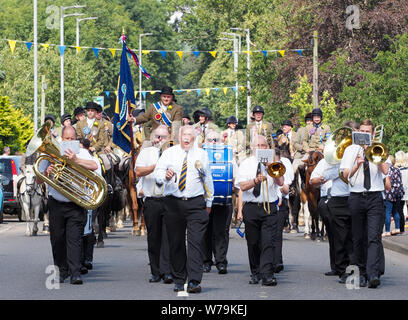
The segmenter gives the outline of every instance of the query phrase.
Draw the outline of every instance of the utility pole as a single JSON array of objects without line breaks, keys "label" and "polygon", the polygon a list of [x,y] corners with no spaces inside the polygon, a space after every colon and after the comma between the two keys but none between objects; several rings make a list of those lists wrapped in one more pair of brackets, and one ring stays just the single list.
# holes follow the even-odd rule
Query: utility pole
[{"label": "utility pole", "polygon": [[37,35],[37,0],[34,0],[33,3],[34,10],[33,14],[34,36],[34,133],[36,133],[38,128],[38,56]]},{"label": "utility pole", "polygon": [[318,32],[314,30],[313,37],[313,108],[318,108]]},{"label": "utility pole", "polygon": [[41,126],[44,122],[45,116],[45,90],[47,89],[47,85],[45,81],[45,75],[42,75],[41,78],[42,78],[41,95],[41,122]]}]

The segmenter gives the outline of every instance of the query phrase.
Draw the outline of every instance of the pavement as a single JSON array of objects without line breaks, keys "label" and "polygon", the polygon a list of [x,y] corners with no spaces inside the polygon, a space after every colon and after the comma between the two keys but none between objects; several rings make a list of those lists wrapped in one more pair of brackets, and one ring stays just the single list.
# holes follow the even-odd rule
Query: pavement
[{"label": "pavement", "polygon": [[383,237],[382,240],[384,248],[403,254],[408,255],[408,223],[406,223],[405,228],[405,232],[402,234],[395,235],[393,236]]}]

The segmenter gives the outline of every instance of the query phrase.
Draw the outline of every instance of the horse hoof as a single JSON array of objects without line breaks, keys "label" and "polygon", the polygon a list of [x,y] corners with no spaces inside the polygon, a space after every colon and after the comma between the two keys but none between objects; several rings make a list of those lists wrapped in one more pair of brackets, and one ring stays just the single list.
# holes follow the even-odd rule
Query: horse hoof
[{"label": "horse hoof", "polygon": [[124,227],[123,223],[124,222],[120,221],[117,223],[117,229],[123,229]]},{"label": "horse hoof", "polygon": [[97,248],[104,248],[104,242],[102,241],[98,242],[97,243]]},{"label": "horse hoof", "polygon": [[304,236],[305,239],[310,239],[310,235],[307,233],[305,233]]},{"label": "horse hoof", "polygon": [[135,236],[140,236],[141,235],[141,231],[139,230],[132,230],[132,235]]},{"label": "horse hoof", "polygon": [[328,237],[326,236],[324,236],[323,239],[323,241],[328,241]]},{"label": "horse hoof", "polygon": [[144,236],[147,234],[146,229],[142,229],[141,231],[141,235]]},{"label": "horse hoof", "polygon": [[112,231],[110,227],[107,227],[106,229],[106,233],[110,233]]}]

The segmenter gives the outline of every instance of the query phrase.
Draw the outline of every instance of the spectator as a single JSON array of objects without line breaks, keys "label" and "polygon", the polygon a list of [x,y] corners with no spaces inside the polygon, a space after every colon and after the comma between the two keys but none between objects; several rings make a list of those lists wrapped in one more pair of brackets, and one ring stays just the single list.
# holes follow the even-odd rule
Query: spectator
[{"label": "spectator", "polygon": [[399,151],[395,154],[396,160],[396,164],[394,165],[400,169],[402,178],[402,184],[405,192],[404,195],[401,200],[398,207],[398,211],[400,219],[400,233],[404,233],[405,229],[405,225],[404,208],[408,199],[408,157],[406,157],[406,155],[403,151]]},{"label": "spectator", "polygon": [[5,148],[4,146],[3,152],[3,156],[9,156],[11,152],[10,148],[7,146]]},{"label": "spectator", "polygon": [[[388,175],[391,185],[391,189],[385,191],[386,216],[385,219],[385,232],[381,235],[384,237],[392,235],[396,235],[400,233],[400,217],[398,211],[398,207],[404,194],[404,189],[402,183],[401,172],[395,165],[396,162],[394,157],[390,155],[391,162],[392,164],[389,169]],[[392,215],[394,218],[394,230],[390,233],[391,219]]]}]

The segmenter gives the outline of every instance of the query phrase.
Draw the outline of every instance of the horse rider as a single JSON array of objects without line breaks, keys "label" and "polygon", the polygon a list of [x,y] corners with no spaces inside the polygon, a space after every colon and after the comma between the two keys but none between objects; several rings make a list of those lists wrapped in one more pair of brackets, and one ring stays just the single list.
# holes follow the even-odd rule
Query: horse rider
[{"label": "horse rider", "polygon": [[[214,196],[214,190],[207,152],[194,146],[195,136],[193,126],[183,126],[180,130],[180,144],[169,148],[165,150],[156,165],[154,172],[156,183],[164,185],[165,207],[166,213],[165,218],[170,250],[170,263],[175,284],[174,292],[184,291],[184,284],[188,278],[187,293],[200,293],[202,289],[200,285],[203,272],[203,259],[202,244],[207,226]],[[187,230],[187,237],[188,255],[186,255],[186,228]]]},{"label": "horse rider", "polygon": [[262,164],[257,160],[256,153],[256,149],[269,149],[267,138],[261,135],[256,135],[251,145],[251,156],[246,159],[241,163],[237,180],[242,191],[242,198],[243,204],[242,215],[237,216],[239,220],[243,220],[245,224],[245,233],[247,244],[250,269],[251,273],[250,284],[258,284],[261,279],[264,286],[275,286],[277,283],[274,273],[274,244],[277,232],[278,216],[277,218],[278,188],[284,186],[284,177],[274,178],[264,174],[262,168]]},{"label": "horse rider", "polygon": [[85,119],[85,111],[83,107],[76,107],[73,114],[74,118],[72,121],[72,125],[76,130],[77,123]]},{"label": "horse rider", "polygon": [[[306,154],[310,153],[312,151],[316,151],[323,152],[325,143],[331,132],[329,125],[325,124],[322,124],[323,114],[322,110],[320,108],[316,108],[311,111],[313,123],[306,126],[306,133],[303,141],[304,147]],[[306,160],[308,155],[303,158]]]},{"label": "horse rider", "polygon": [[107,140],[106,133],[103,121],[98,121],[96,118],[97,113],[102,111],[102,107],[98,104],[94,102],[88,102],[85,108],[87,115],[87,117],[77,123],[76,130],[78,138],[79,139],[85,138],[91,141],[91,145],[89,149],[91,152],[98,153],[103,152],[104,148],[107,144]]},{"label": "horse rider", "polygon": [[198,122],[196,122],[193,126],[198,134],[197,139],[198,146],[201,146],[205,141],[205,137],[207,133],[211,130],[219,131],[219,129],[217,125],[213,123],[212,114],[211,110],[205,107],[201,109],[194,112],[193,118],[197,119],[198,117]]},{"label": "horse rider", "polygon": [[[233,210],[232,205],[232,201],[218,202],[213,201],[208,226],[205,234],[203,250],[204,258],[203,271],[206,273],[210,272],[213,264],[213,255],[215,260],[215,265],[219,274],[226,274],[228,265],[227,256],[229,241],[229,233]],[[221,150],[224,146],[220,133],[213,130],[209,130],[206,136],[205,146],[210,149],[214,147],[217,148],[217,152],[221,152]],[[231,158],[232,170],[230,173],[234,178],[238,172],[238,167],[235,160]],[[233,193],[238,191],[234,189],[234,179],[231,181],[225,181],[224,184],[231,183]],[[222,161],[215,164],[218,166],[223,165]],[[228,186],[223,185],[223,189],[228,190]],[[228,196],[228,194],[224,194],[223,196]]]},{"label": "horse rider", "polygon": [[294,153],[293,140],[293,139],[296,135],[296,132],[292,131],[293,125],[291,120],[286,120],[281,123],[281,128],[279,131],[279,136],[277,131],[277,136],[275,142],[275,148],[279,148],[282,156],[291,160],[292,161]]},{"label": "horse rider", "polygon": [[[352,224],[353,253],[355,261],[359,269],[360,279],[360,287],[367,286],[367,280],[369,288],[376,288],[381,284],[380,277],[384,272],[385,264],[384,251],[381,238],[385,216],[385,212],[383,194],[385,187],[383,179],[388,173],[390,164],[389,160],[383,163],[375,164],[371,162],[365,157],[364,151],[368,146],[361,146],[356,144],[352,144],[346,148],[340,165],[340,169],[344,177],[349,181],[350,187],[350,195],[348,201],[349,209],[351,214]],[[371,120],[367,119],[361,122],[359,128],[359,132],[369,133],[373,139],[375,126]]]},{"label": "horse rider", "polygon": [[190,115],[186,112],[183,112],[182,119],[182,126],[187,125],[192,125],[194,124],[191,119]]},{"label": "horse rider", "polygon": [[238,119],[234,116],[229,116],[226,121],[227,129],[222,132],[222,137],[226,145],[232,145],[233,154],[234,158],[238,165],[244,160],[246,156],[245,137],[244,133],[237,129]]},{"label": "horse rider", "polygon": [[303,159],[306,153],[303,141],[305,140],[307,131],[307,127],[313,124],[313,118],[311,113],[307,113],[305,117],[305,122],[306,126],[298,128],[295,135],[292,138],[294,155],[293,156],[293,165],[294,173],[296,174],[297,172],[299,167],[304,168],[305,163],[301,160]]},{"label": "horse rider", "polygon": [[274,148],[272,141],[273,127],[272,123],[268,122],[264,120],[264,108],[260,106],[255,106],[252,111],[253,116],[255,120],[246,127],[246,145],[248,149],[249,149],[253,139],[257,135],[263,135],[267,140],[271,148]]},{"label": "horse rider", "polygon": [[103,126],[102,125],[104,132],[105,130],[105,143],[103,147],[102,151],[99,152],[99,154],[104,153],[108,154],[112,151],[112,147],[113,125],[109,120],[109,118],[105,112],[104,113],[101,109],[99,110],[98,110],[95,117],[98,122],[102,122]]},{"label": "horse rider", "polygon": [[169,132],[167,126],[163,125],[159,125],[152,133],[152,138],[153,146],[141,149],[141,151],[137,158],[135,168],[136,176],[141,178],[141,189],[145,198],[143,215],[144,214],[147,230],[147,236],[148,254],[152,276],[148,281],[153,283],[160,282],[162,278],[165,284],[169,284],[173,282],[173,278],[171,274],[169,259],[169,245],[167,232],[164,217],[166,213],[164,204],[165,200],[163,193],[165,185],[157,185],[154,178],[153,172],[164,148],[169,140]]},{"label": "horse rider", "polygon": [[[79,206],[65,197],[51,186],[49,186],[49,198],[48,205],[49,209],[50,231],[50,238],[52,249],[54,264],[59,270],[59,279],[54,279],[62,284],[68,276],[71,276],[71,284],[78,285],[83,283],[80,273],[81,261],[81,238],[83,234],[86,216],[83,208]],[[97,171],[98,166],[87,150],[80,148],[79,154],[76,154],[70,150],[66,150],[64,155],[73,162],[87,170]],[[62,131],[62,141],[72,141],[77,139],[74,127],[65,127]],[[38,170],[48,177],[53,177],[53,169],[54,165],[50,165],[47,161],[42,161]],[[38,182],[42,183],[41,179],[37,177]]]},{"label": "horse rider", "polygon": [[[130,122],[134,122],[136,124],[142,124],[146,123],[150,121],[151,125],[151,130],[154,131],[161,124],[165,125],[169,128],[170,136],[170,141],[173,141],[173,144],[177,139],[178,131],[181,126],[182,114],[182,107],[176,103],[177,101],[171,87],[162,87],[160,94],[160,101],[154,103],[149,106],[144,114],[141,114],[136,117],[134,121],[132,119],[134,115],[129,115]],[[146,136],[149,137],[151,132],[146,132]]]}]

